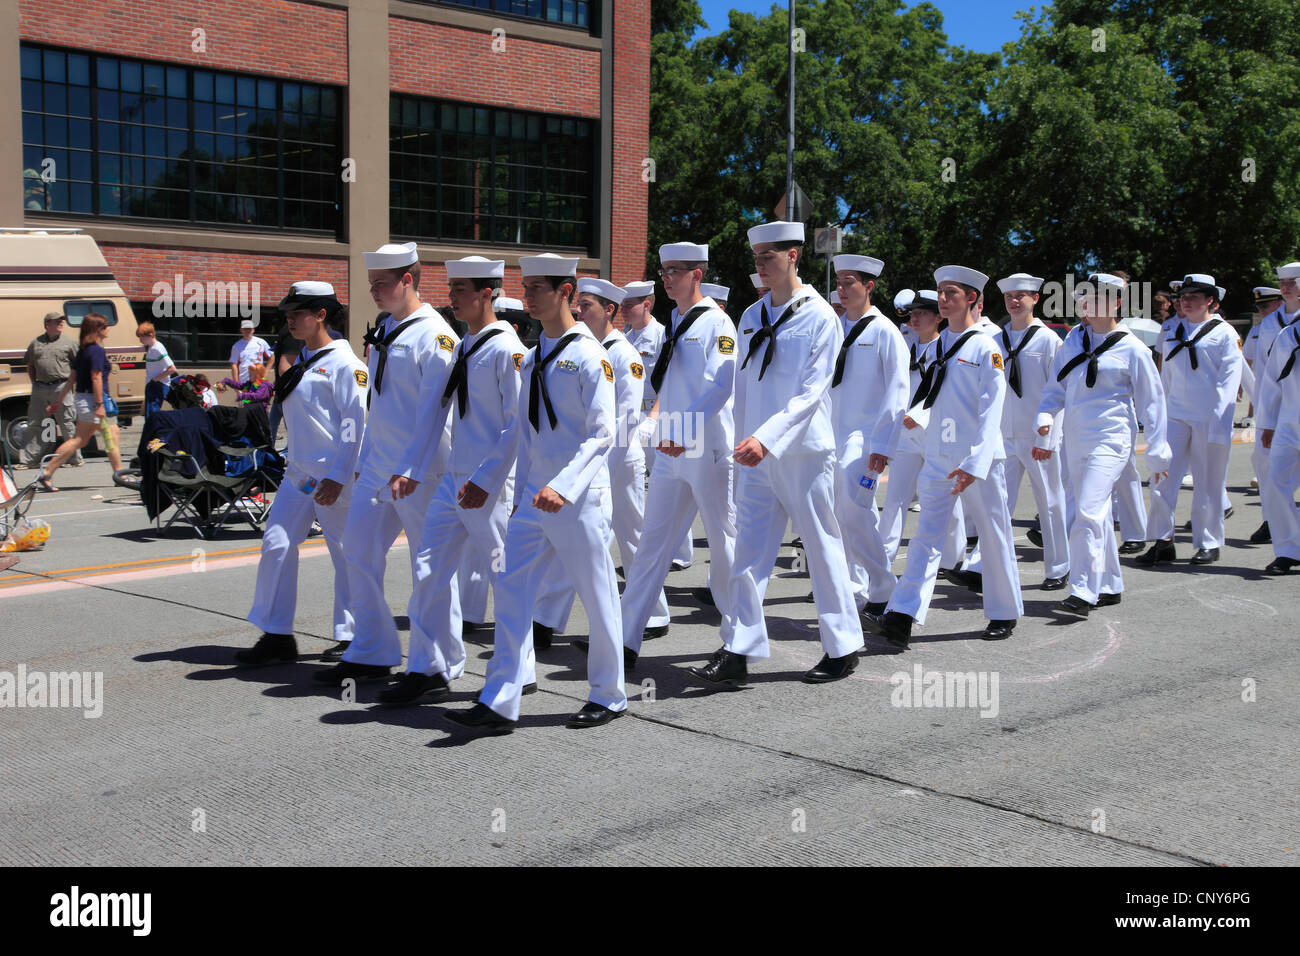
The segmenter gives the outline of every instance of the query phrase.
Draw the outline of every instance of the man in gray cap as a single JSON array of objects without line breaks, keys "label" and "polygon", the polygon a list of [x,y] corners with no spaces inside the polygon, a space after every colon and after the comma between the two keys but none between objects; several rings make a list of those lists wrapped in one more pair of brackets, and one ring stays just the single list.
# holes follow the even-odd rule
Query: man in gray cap
[{"label": "man in gray cap", "polygon": [[[27,441],[21,451],[24,464],[38,466],[41,459],[75,434],[75,412],[71,393],[66,394],[56,416],[51,418],[45,414],[46,406],[55,399],[71,374],[72,362],[78,349],[74,337],[63,335],[65,316],[58,312],[50,312],[44,316],[44,331],[28,345],[24,360],[31,384],[31,395],[29,399]],[[79,450],[69,462],[78,467],[83,461]]]}]

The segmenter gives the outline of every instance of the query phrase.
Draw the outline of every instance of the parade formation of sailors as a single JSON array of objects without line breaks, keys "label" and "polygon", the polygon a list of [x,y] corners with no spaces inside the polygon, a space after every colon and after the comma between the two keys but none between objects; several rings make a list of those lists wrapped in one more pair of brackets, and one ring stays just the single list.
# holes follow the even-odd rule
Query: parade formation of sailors
[{"label": "parade formation of sailors", "polygon": [[[384,314],[367,336],[367,363],[327,330],[346,310],[325,281],[295,281],[279,307],[306,348],[274,390],[288,430],[287,470],[267,518],[250,620],[263,634],[235,657],[242,667],[294,662],[299,547],[314,521],[321,525],[334,569],[333,645],[313,679],[326,686],[400,676],[377,697],[389,707],[443,701],[466,668],[464,636],[486,620],[489,590],[496,630],[484,685],[475,704],[445,717],[475,734],[509,734],[537,683],[536,660],[564,628],[575,596],[585,608],[588,702],[567,721],[571,728],[601,727],[626,711],[625,675],[640,664],[646,639],[668,637],[672,614],[664,590],[669,571],[693,564],[691,527],[698,515],[707,539],[708,583],[688,596],[717,611],[720,648],[688,673],[709,686],[743,686],[751,662],[771,655],[764,599],[788,528],[792,528],[810,578],[822,657],[801,679],[826,684],[852,675],[870,633],[901,654],[926,620],[940,576],[981,594],[987,640],[1010,639],[1025,611],[1011,520],[1025,478],[1038,514],[1029,540],[1042,549],[1041,591],[1069,590],[1054,610],[1074,621],[1123,600],[1122,554],[1148,567],[1176,562],[1174,514],[1185,476],[1192,478],[1191,567],[1222,561],[1228,457],[1239,395],[1246,395],[1258,437],[1251,455],[1264,521],[1249,540],[1275,549],[1269,575],[1290,575],[1300,559],[1300,261],[1277,268],[1277,285],[1253,289],[1257,321],[1244,340],[1220,314],[1225,292],[1208,273],[1190,272],[1171,284],[1173,308],[1152,350],[1122,320],[1128,283],[1124,275],[1095,271],[1074,292],[1080,323],[1062,338],[1036,315],[1044,280],[1020,271],[997,281],[1007,315],[1001,325],[986,314],[988,275],[964,265],[936,269],[933,289],[899,291],[892,303],[901,327],[872,301],[887,264],[866,254],[834,255],[835,291],[830,301],[800,279],[804,225],[777,220],[750,228],[757,299],[734,323],[726,311],[729,288],[707,282],[709,245],[688,240],[660,246],[658,275],[672,306],[666,326],[653,318],[656,284],[578,277],[579,259],[547,253],[519,258],[523,302],[502,298],[507,262],[472,256],[445,262],[448,298],[464,340],[419,293],[421,268],[415,243],[389,244],[365,255],[372,298]],[[388,552],[404,530],[411,559],[410,640],[405,654],[383,583]],[[536,348],[523,345],[524,312],[542,328]],[[918,523],[902,554],[907,515],[919,505]]]}]

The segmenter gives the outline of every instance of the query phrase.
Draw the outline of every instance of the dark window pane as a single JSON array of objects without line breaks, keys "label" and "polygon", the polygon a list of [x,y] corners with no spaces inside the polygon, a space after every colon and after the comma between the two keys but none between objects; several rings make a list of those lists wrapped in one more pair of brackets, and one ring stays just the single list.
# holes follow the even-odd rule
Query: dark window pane
[{"label": "dark window pane", "polygon": [[201,71],[194,74],[194,96],[195,100],[212,101],[214,94],[214,79],[213,74]]},{"label": "dark window pane", "polygon": [[70,183],[70,211],[84,213],[92,213],[92,187],[90,183]]},{"label": "dark window pane", "polygon": [[68,113],[74,116],[91,117],[91,89],[87,86],[71,86],[68,90]]},{"label": "dark window pane", "polygon": [[89,151],[75,150],[70,153],[70,179],[89,182],[92,172],[91,155]]},{"label": "dark window pane", "polygon": [[178,129],[185,129],[188,125],[188,112],[187,101],[183,99],[168,98],[166,105],[166,122],[168,126]]},{"label": "dark window pane", "polygon": [[224,104],[233,104],[235,101],[235,77],[224,74],[216,75],[216,102]]},{"label": "dark window pane", "polygon": [[144,67],[143,76],[143,91],[156,96],[165,94],[165,69],[160,65],[149,64]]},{"label": "dark window pane", "polygon": [[273,110],[277,107],[276,98],[276,82],[269,80],[259,80],[257,84],[257,104],[258,108]]},{"label": "dark window pane", "polygon": [[167,87],[166,92],[168,96],[184,99],[187,95],[186,72],[183,68],[169,67],[167,71]]},{"label": "dark window pane", "polygon": [[67,104],[66,87],[62,84],[46,83],[44,89],[44,111],[49,113],[67,114]]},{"label": "dark window pane", "polygon": [[91,122],[86,119],[70,119],[69,124],[69,145],[74,148],[90,150],[91,146]]},{"label": "dark window pane", "polygon": [[42,78],[41,60],[41,50],[29,47],[23,47],[21,51],[21,78],[38,80]]},{"label": "dark window pane", "polygon": [[100,90],[97,96],[97,117],[102,120],[114,120],[120,118],[120,97],[118,93]]},{"label": "dark window pane", "polygon": [[102,122],[98,124],[99,147],[101,150],[116,151],[120,148],[119,143],[119,128],[117,124]]},{"label": "dark window pane", "polygon": [[121,80],[121,90],[128,92],[141,92],[142,72],[140,63],[125,61],[120,66]]},{"label": "dark window pane", "polygon": [[38,111],[42,108],[42,99],[43,91],[42,84],[39,80],[25,79],[22,82],[22,105],[23,109]]},{"label": "dark window pane", "polygon": [[56,82],[61,83],[66,81],[66,55],[60,51],[46,50],[43,55],[43,77],[46,82]]},{"label": "dark window pane", "polygon": [[105,57],[100,57],[97,61],[96,69],[98,86],[103,89],[117,89],[119,84],[119,76],[118,61]]},{"label": "dark window pane", "polygon": [[46,116],[44,124],[44,144],[50,147],[65,147],[67,143],[67,121],[64,117]]},{"label": "dark window pane", "polygon": [[255,82],[252,78],[240,76],[237,80],[237,102],[242,107],[256,105]]},{"label": "dark window pane", "polygon": [[90,61],[88,56],[80,54],[71,54],[68,58],[68,83],[82,86],[88,86],[90,81]]}]

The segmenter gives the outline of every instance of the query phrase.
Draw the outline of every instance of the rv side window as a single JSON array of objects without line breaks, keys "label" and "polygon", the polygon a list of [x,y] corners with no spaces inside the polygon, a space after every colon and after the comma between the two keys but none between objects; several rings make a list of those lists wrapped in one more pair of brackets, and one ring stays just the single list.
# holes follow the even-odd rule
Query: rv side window
[{"label": "rv side window", "polygon": [[108,320],[110,327],[116,325],[118,321],[113,301],[107,300],[69,300],[64,303],[64,312],[69,326],[74,328],[80,326],[84,317],[89,314],[95,313],[105,316]]}]

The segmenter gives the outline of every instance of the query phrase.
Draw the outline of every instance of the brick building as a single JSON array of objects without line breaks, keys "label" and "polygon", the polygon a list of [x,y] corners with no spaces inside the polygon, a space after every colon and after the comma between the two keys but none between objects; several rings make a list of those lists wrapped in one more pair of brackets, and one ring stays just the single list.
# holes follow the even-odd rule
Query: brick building
[{"label": "brick building", "polygon": [[[362,253],[387,241],[418,240],[424,269],[421,297],[439,307],[446,304],[445,260],[474,254],[507,259],[506,295],[521,295],[517,257],[547,250],[581,256],[580,272],[626,282],[643,278],[647,195],[641,164],[648,151],[649,1],[603,0],[142,0],[93,5],[71,0],[0,0],[7,69],[0,74],[0,149],[11,175],[0,193],[0,225],[84,227],[95,236],[140,319],[154,316],[159,284],[258,282],[262,308],[273,306],[296,278],[329,280],[354,310],[348,336],[356,345],[373,314]],[[203,315],[154,318],[179,365],[221,365],[237,333],[239,317],[216,305]],[[268,331],[277,316],[265,311],[260,328]]]}]

